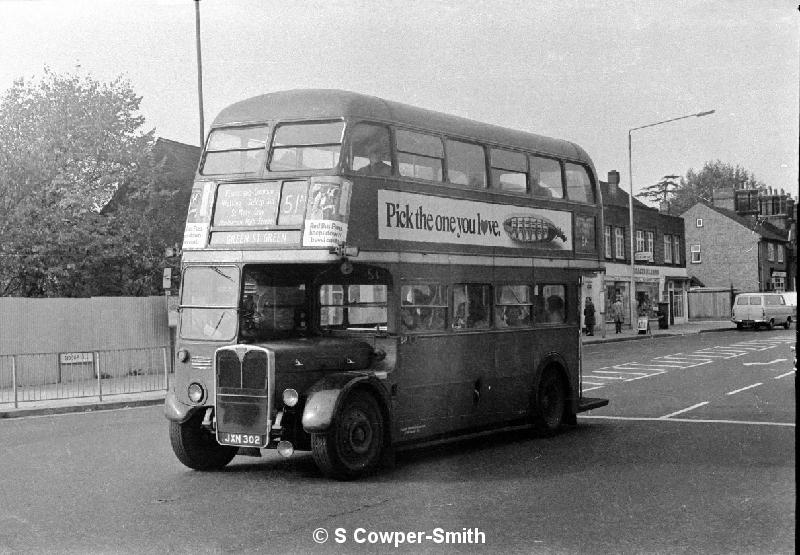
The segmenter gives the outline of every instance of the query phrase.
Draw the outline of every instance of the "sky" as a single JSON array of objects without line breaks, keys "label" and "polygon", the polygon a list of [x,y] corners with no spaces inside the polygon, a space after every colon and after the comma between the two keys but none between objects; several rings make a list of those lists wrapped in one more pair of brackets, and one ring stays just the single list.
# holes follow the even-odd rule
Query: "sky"
[{"label": "sky", "polygon": [[[713,159],[742,167],[768,186],[798,196],[800,44],[798,3],[790,0],[584,0],[313,0],[200,0],[200,13],[205,134],[216,115],[228,104],[263,93],[298,88],[329,88],[350,90],[507,127],[572,141],[586,149],[603,181],[610,170],[619,170],[623,188],[630,187],[628,133],[632,137],[630,161],[634,194],[668,175],[683,175]],[[16,78],[39,79],[46,67],[60,73],[78,70],[104,82],[123,75],[142,98],[141,112],[159,137],[199,145],[195,0],[0,0],[0,92],[9,89]],[[710,110],[716,113],[630,131],[641,126]]]}]

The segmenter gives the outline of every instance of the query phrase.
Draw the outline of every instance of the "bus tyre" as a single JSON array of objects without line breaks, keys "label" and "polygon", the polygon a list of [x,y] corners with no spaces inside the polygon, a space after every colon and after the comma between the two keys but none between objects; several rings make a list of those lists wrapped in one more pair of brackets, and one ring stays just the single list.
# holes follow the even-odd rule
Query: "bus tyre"
[{"label": "bus tyre", "polygon": [[195,470],[218,470],[227,465],[236,455],[238,448],[230,446],[223,446],[218,443],[212,433],[201,426],[203,411],[198,411],[194,416],[184,423],[170,422],[170,437],[172,448],[179,461],[186,466]]},{"label": "bus tyre", "polygon": [[545,436],[551,436],[558,432],[564,423],[566,410],[566,389],[559,373],[555,368],[545,368],[537,390],[533,411],[534,416],[533,421],[534,429],[537,434]]},{"label": "bus tyre", "polygon": [[341,480],[349,480],[362,476],[370,471],[380,462],[384,449],[384,418],[376,399],[370,394],[361,390],[355,390],[347,395],[340,409],[334,417],[329,428],[325,432],[312,434],[311,441],[313,459],[325,476]]}]

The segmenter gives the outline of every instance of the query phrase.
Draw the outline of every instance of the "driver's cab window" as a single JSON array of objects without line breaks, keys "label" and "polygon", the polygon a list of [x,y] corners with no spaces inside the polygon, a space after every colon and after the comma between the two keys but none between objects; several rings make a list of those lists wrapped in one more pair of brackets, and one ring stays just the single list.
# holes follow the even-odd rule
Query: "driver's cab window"
[{"label": "driver's cab window", "polygon": [[261,340],[282,336],[303,333],[308,328],[307,299],[306,286],[304,282],[281,276],[265,270],[252,269],[245,271],[240,310],[240,334],[244,339]]},{"label": "driver's cab window", "polygon": [[387,286],[382,284],[322,284],[319,290],[320,312],[320,328],[325,329],[368,329],[373,330],[377,328],[385,330],[387,322]]},{"label": "driver's cab window", "polygon": [[392,175],[391,145],[389,131],[386,126],[364,123],[357,123],[349,133],[350,169],[361,175],[386,176]]}]

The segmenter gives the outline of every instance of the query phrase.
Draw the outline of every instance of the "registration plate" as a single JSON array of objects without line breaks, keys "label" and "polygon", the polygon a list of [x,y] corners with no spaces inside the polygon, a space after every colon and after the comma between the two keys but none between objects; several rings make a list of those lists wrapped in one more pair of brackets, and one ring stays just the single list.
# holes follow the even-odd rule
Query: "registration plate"
[{"label": "registration plate", "polygon": [[219,443],[226,445],[250,447],[265,447],[266,435],[231,433],[223,432],[218,435],[218,439]]}]

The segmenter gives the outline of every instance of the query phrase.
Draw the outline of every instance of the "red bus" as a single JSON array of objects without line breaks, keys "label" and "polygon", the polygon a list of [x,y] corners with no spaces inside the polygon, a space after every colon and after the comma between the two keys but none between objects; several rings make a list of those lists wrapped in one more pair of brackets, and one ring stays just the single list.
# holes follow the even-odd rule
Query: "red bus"
[{"label": "red bus", "polygon": [[222,468],[237,454],[258,456],[262,449],[275,448],[284,456],[307,449],[325,476],[352,479],[391,460],[396,449],[501,428],[525,425],[548,435],[577,422],[576,414],[608,403],[581,395],[580,288],[582,276],[601,270],[602,204],[595,169],[584,150],[570,142],[494,126],[360,94],[331,90],[296,90],[262,95],[233,104],[217,115],[207,139],[194,184],[184,235],[176,371],[165,405],[173,450],[183,464],[198,471]]}]

